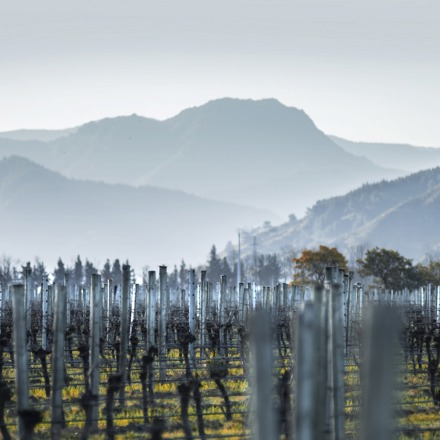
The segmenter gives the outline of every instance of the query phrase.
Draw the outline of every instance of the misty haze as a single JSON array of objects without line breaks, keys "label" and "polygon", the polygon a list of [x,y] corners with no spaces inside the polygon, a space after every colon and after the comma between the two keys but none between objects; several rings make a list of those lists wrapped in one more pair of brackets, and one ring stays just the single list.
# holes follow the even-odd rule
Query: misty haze
[{"label": "misty haze", "polygon": [[2,5],[0,24],[0,434],[5,440],[56,439],[241,439],[266,440],[435,439],[440,433],[440,128],[438,117],[440,62],[440,3],[429,0],[332,2],[320,0],[195,0],[62,2],[19,0]]}]

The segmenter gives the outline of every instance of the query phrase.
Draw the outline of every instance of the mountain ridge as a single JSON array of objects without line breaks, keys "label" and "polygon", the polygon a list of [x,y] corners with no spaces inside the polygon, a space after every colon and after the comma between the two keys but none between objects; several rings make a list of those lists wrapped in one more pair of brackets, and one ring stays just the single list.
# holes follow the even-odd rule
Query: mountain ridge
[{"label": "mountain ridge", "polygon": [[[212,244],[222,245],[235,231],[246,223],[250,226],[267,220],[276,221],[277,217],[267,211],[204,199],[179,191],[150,187],[133,188],[127,185],[69,179],[21,157],[15,156],[0,161],[0,204],[2,211],[0,226],[5,233],[2,242],[2,252],[13,257],[31,259],[38,256],[54,265],[58,257],[68,260],[79,254],[86,256],[93,261],[103,261],[107,258],[128,258],[139,269],[145,265],[155,265],[159,263],[178,264],[183,257],[189,264],[204,261]],[[215,222],[221,217],[222,223]]]},{"label": "mountain ridge", "polygon": [[414,172],[423,169],[428,169],[434,166],[440,166],[440,148],[430,147],[416,146],[408,144],[369,142],[356,142],[347,140],[330,134],[329,137],[342,148],[350,153],[358,156],[367,158],[376,164],[383,167],[393,167],[410,172]]},{"label": "mountain ridge", "polygon": [[[369,160],[350,154],[326,136],[303,110],[285,106],[275,99],[257,100],[242,100],[224,98],[182,111],[174,117],[161,121],[134,115],[91,122],[80,127],[72,135],[47,142],[14,141],[0,138],[0,158],[12,154],[20,155],[72,178],[102,181],[109,183],[124,183],[134,186],[149,185],[182,190],[196,195],[270,210],[285,217],[292,212],[301,214],[318,199],[343,193],[367,181],[376,181],[382,178],[403,175],[401,171],[379,167]],[[318,169],[325,181],[322,185],[315,176]]]},{"label": "mountain ridge", "polygon": [[243,244],[243,253],[251,251],[249,236],[255,236],[263,252],[274,252],[285,246],[305,247],[309,248],[321,244],[336,246],[345,251],[351,246],[362,244],[392,248],[400,251],[408,257],[419,259],[423,258],[427,252],[440,246],[440,234],[435,220],[440,214],[440,166],[393,180],[365,185],[344,195],[319,201],[308,211],[307,215],[297,221],[283,224],[264,231],[253,230],[248,233],[248,242]]}]

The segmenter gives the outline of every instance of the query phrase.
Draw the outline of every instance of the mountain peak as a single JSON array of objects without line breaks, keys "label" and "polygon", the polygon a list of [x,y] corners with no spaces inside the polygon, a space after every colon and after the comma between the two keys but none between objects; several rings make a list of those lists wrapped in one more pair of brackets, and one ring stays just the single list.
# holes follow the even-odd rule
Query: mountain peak
[{"label": "mountain peak", "polygon": [[266,98],[258,100],[226,97],[209,101],[203,105],[191,107],[180,112],[177,116],[188,113],[200,112],[213,113],[217,116],[221,116],[223,113],[234,112],[242,112],[245,114],[252,115],[259,112],[270,113],[270,112],[281,113],[288,111],[298,113],[305,115],[303,111],[293,107],[288,107],[276,99],[274,98]]},{"label": "mountain peak", "polygon": [[199,108],[205,108],[217,106],[217,107],[222,106],[226,107],[227,106],[231,107],[232,106],[250,107],[253,106],[267,106],[289,108],[278,100],[274,98],[251,99],[251,98],[246,99],[242,98],[225,97],[208,101],[207,103],[198,107]]},{"label": "mountain peak", "polygon": [[293,132],[302,133],[316,130],[316,126],[306,113],[294,107],[288,107],[274,98],[270,98],[258,100],[230,98],[223,98],[210,101],[203,105],[186,109],[164,123],[189,128],[191,132],[195,129],[203,131],[206,135],[214,133],[215,137],[226,131],[232,135],[244,132],[260,137],[262,135],[266,137],[276,136],[281,132]]},{"label": "mountain peak", "polygon": [[184,111],[169,120],[159,121],[134,115],[109,118],[87,124],[70,136],[37,146],[32,143],[20,144],[0,139],[0,155],[19,154],[72,178],[135,185],[150,185],[181,190],[209,198],[256,206],[287,214],[293,209],[288,206],[293,199],[297,215],[319,198],[342,193],[361,183],[393,174],[366,160],[349,154],[324,135],[302,110],[287,106],[272,98],[259,100],[223,98]]},{"label": "mountain peak", "polygon": [[145,117],[135,114],[129,115],[105,118],[100,120],[90,122],[80,126],[77,132],[79,136],[100,136],[116,138],[126,138],[138,136],[149,130],[156,128],[161,123],[157,120]]}]

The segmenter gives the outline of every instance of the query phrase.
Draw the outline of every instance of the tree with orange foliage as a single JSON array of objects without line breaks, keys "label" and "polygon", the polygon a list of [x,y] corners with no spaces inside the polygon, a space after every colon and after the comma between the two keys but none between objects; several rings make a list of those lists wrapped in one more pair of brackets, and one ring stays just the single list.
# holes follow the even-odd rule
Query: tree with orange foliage
[{"label": "tree with orange foliage", "polygon": [[304,250],[300,256],[292,259],[296,272],[294,276],[294,284],[301,285],[312,283],[322,284],[324,282],[325,274],[325,270],[327,266],[338,266],[340,269],[347,270],[347,261],[344,255],[339,252],[336,247],[330,248],[326,246],[320,245],[318,250]]}]

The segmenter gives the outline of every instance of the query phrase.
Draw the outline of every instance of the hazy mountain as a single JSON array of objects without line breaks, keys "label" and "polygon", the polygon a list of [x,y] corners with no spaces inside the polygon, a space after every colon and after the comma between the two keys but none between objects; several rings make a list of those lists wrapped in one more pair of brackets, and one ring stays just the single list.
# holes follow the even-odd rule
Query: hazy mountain
[{"label": "hazy mountain", "polygon": [[365,159],[349,154],[320,131],[303,111],[287,107],[272,99],[258,101],[230,99],[225,98],[186,110],[166,121],[158,121],[134,115],[92,122],[79,127],[74,134],[48,142],[0,140],[0,156],[19,154],[71,178],[137,185],[152,185],[180,190],[211,198],[269,209],[287,217],[290,212],[301,214],[318,199],[346,192],[365,182],[401,175],[402,172],[382,168]]},{"label": "hazy mountain", "polygon": [[411,172],[415,172],[424,169],[440,166],[440,148],[424,147],[420,147],[404,144],[369,143],[363,142],[356,142],[350,141],[334,136],[329,136],[332,140],[348,152],[354,155],[367,158],[379,166],[389,168],[394,168]]},{"label": "hazy mountain", "polygon": [[440,213],[440,167],[413,174],[407,177],[364,186],[343,196],[323,200],[316,203],[303,219],[286,223],[280,226],[257,230],[244,235],[243,252],[252,252],[252,236],[256,236],[260,252],[275,252],[285,246],[293,246],[298,249],[315,246],[319,244],[336,245],[343,250],[355,245],[365,243],[370,245],[397,249],[408,257],[421,258],[428,252],[440,247],[440,229],[437,224]]},{"label": "hazy mountain", "polygon": [[267,220],[278,220],[266,211],[208,200],[180,192],[151,187],[134,188],[126,185],[71,180],[20,157],[12,157],[0,161],[0,227],[2,231],[1,253],[24,260],[39,256],[49,264],[54,264],[58,255],[69,263],[78,253],[101,264],[107,258],[129,259],[136,266],[179,263],[182,258],[194,265],[206,260],[212,244],[222,245],[244,225],[252,226]]},{"label": "hazy mountain", "polygon": [[45,142],[54,140],[71,135],[77,131],[77,127],[73,127],[73,128],[57,130],[26,129],[16,130],[12,131],[0,132],[0,138],[15,140],[33,140]]}]

